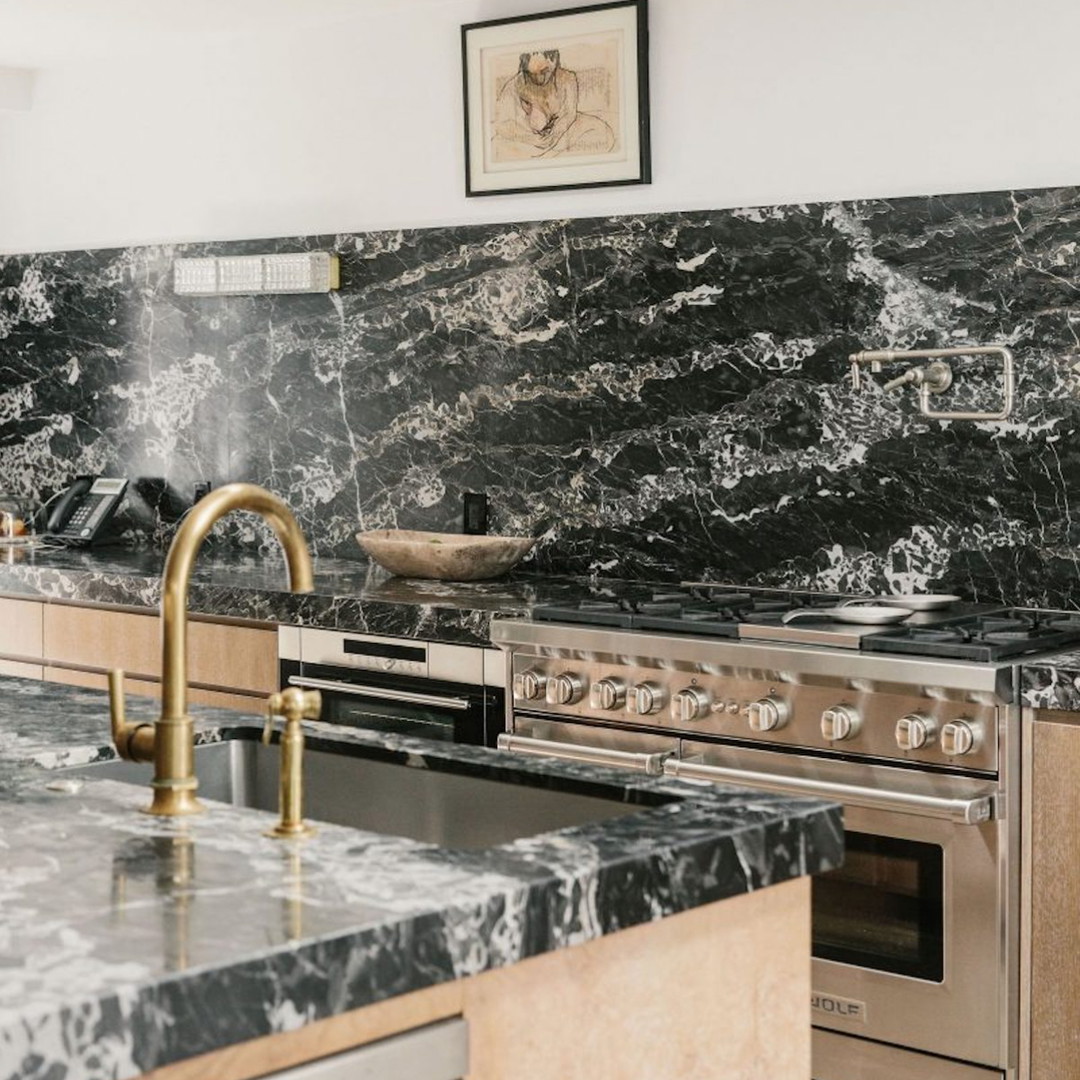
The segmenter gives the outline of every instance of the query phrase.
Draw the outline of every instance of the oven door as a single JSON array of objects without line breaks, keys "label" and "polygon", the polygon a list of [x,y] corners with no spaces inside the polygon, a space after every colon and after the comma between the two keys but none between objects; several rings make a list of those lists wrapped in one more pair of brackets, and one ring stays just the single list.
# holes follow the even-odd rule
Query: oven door
[{"label": "oven door", "polygon": [[684,779],[728,783],[833,799],[844,805],[846,856],[843,868],[816,877],[812,887],[813,1023],[818,1027],[990,1066],[1001,1066],[1008,1058],[1008,994],[1006,900],[1002,861],[1006,846],[1005,823],[996,819],[994,781],[687,741],[682,742],[680,760],[667,761],[664,772]]},{"label": "oven door", "polygon": [[511,753],[621,768],[661,776],[665,760],[675,756],[678,748],[677,739],[582,724],[553,721],[547,718],[515,715],[512,722],[512,732],[500,735],[497,742],[498,748]]},{"label": "oven door", "polygon": [[990,1069],[870,1041],[852,1038],[819,1028],[813,1031],[812,1053],[813,1059],[812,1080],[1004,1080],[1005,1073],[996,1068]]},{"label": "oven door", "polygon": [[281,660],[280,665],[281,685],[318,690],[322,697],[321,721],[440,741],[492,746],[503,727],[504,695],[498,688],[448,682],[323,665]]}]

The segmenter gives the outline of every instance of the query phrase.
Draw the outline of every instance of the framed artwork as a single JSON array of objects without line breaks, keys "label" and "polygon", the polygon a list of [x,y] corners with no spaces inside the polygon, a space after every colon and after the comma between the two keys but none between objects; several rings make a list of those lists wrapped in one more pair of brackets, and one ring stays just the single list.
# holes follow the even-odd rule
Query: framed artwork
[{"label": "framed artwork", "polygon": [[647,0],[626,0],[527,16],[473,23],[462,27],[467,196],[650,182],[648,75]]}]

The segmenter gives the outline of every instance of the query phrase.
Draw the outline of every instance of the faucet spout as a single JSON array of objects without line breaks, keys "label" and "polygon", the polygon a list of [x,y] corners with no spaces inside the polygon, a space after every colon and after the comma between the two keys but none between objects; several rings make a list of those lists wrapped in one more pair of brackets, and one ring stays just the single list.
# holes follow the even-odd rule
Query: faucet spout
[{"label": "faucet spout", "polygon": [[[195,795],[198,783],[194,773],[194,728],[187,710],[187,610],[190,579],[198,551],[216,521],[235,509],[257,513],[270,524],[283,548],[287,562],[290,588],[295,592],[310,592],[313,586],[312,564],[304,535],[287,505],[277,496],[259,486],[237,483],[217,488],[194,505],[175,536],[167,556],[162,579],[162,709],[153,731],[152,758],[154,762],[153,801],[147,812],[168,817],[199,812],[202,808]],[[145,761],[150,755],[150,739],[124,734],[131,725],[117,721],[116,696],[123,691],[111,685],[114,695],[114,733],[120,753]]]}]

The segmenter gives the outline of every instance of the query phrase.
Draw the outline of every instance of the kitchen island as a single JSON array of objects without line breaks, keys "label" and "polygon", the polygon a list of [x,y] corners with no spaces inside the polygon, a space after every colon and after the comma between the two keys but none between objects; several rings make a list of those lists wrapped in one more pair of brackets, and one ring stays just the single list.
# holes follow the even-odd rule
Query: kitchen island
[{"label": "kitchen island", "polygon": [[[843,856],[840,810],[826,803],[627,774],[594,766],[521,760],[475,749],[309,724],[313,746],[420,768],[617,800],[628,812],[571,828],[468,851],[328,824],[300,842],[266,838],[269,815],[255,810],[208,803],[208,813],[178,822],[139,815],[148,791],[110,780],[69,780],[57,769],[110,759],[104,694],[30,681],[3,678],[0,682],[0,841],[4,863],[0,912],[0,1065],[6,1077],[126,1078],[161,1069],[161,1076],[253,1076],[445,1017],[464,1016],[469,1025],[470,1078],[691,1076],[756,1074],[791,1078],[809,1075],[808,875],[837,866]],[[253,738],[262,721],[222,710],[196,709],[200,743]]]}]

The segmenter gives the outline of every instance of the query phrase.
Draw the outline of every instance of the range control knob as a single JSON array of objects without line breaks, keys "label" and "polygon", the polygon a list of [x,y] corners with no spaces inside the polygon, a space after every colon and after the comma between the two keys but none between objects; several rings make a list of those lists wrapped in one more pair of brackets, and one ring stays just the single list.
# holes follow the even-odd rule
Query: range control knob
[{"label": "range control knob", "polygon": [[789,706],[782,700],[769,697],[752,702],[745,708],[750,728],[756,732],[766,732],[782,728],[786,723],[790,714]]},{"label": "range control knob", "polygon": [[635,685],[629,692],[627,703],[630,712],[641,715],[648,715],[659,711],[665,703],[667,694],[663,687],[655,683],[649,682],[644,682]]},{"label": "range control knob", "polygon": [[821,718],[821,729],[823,737],[829,741],[841,741],[852,738],[858,731],[861,725],[861,717],[857,709],[849,705],[841,704],[830,708],[824,711]]},{"label": "range control knob", "polygon": [[612,711],[620,709],[624,704],[626,697],[626,688],[624,683],[620,680],[612,678],[602,678],[592,685],[590,693],[590,700],[593,707],[603,710]]},{"label": "range control knob", "polygon": [[566,705],[573,705],[582,698],[584,691],[584,686],[581,680],[577,675],[570,673],[561,673],[548,681],[546,689],[546,699],[549,704]]},{"label": "range control knob", "polygon": [[942,729],[941,738],[941,746],[943,753],[950,757],[964,755],[975,749],[978,742],[978,729],[969,722],[964,720],[957,720],[946,724]]},{"label": "range control knob", "polygon": [[547,680],[543,673],[530,669],[515,675],[513,679],[513,694],[516,699],[527,700],[536,700],[543,696]]},{"label": "range control knob", "polygon": [[708,715],[711,711],[711,700],[707,691],[694,687],[688,687],[676,693],[673,699],[671,709],[673,719],[679,722],[690,722]]},{"label": "range control knob", "polygon": [[896,742],[899,748],[906,751],[913,750],[918,750],[933,743],[936,737],[936,725],[933,719],[921,714],[913,713],[901,718],[897,723],[895,731]]}]

